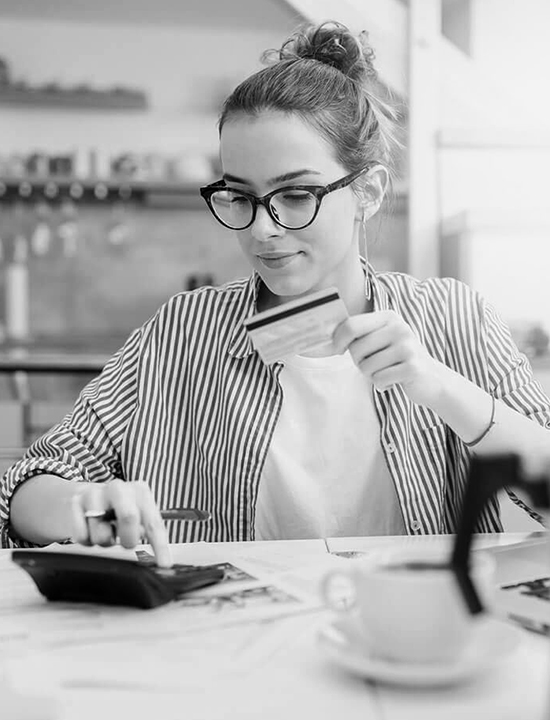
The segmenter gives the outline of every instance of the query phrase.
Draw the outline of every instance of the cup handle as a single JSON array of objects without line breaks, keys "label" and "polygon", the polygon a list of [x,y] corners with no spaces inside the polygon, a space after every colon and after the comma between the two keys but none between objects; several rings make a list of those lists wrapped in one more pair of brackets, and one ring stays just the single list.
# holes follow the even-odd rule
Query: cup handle
[{"label": "cup handle", "polygon": [[[347,612],[356,606],[356,596],[357,592],[354,578],[351,573],[341,570],[333,570],[328,572],[321,578],[320,593],[325,604],[331,609],[338,612]],[[343,580],[352,587],[354,594],[349,602],[347,598],[344,603],[342,596],[338,599],[334,592],[334,586],[335,582]]]}]

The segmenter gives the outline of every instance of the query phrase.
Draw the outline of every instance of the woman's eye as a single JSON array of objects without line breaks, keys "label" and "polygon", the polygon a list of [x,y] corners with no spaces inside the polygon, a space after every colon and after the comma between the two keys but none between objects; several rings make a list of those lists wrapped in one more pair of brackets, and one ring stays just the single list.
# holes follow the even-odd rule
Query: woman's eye
[{"label": "woman's eye", "polygon": [[244,204],[249,202],[247,198],[243,196],[236,195],[232,195],[230,199],[230,203],[233,204]]},{"label": "woman's eye", "polygon": [[304,192],[285,192],[280,196],[284,202],[289,203],[297,204],[309,202],[311,199],[310,193]]}]

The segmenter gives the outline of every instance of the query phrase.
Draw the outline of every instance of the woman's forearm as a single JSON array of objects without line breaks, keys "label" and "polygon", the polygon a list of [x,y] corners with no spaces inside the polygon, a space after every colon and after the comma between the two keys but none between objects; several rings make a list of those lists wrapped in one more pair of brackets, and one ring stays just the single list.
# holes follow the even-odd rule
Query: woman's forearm
[{"label": "woman's forearm", "polygon": [[58,476],[44,474],[33,477],[22,483],[15,491],[10,503],[10,525],[17,536],[30,542],[43,545],[64,540],[72,536],[71,513],[71,506],[74,496],[86,489],[87,483],[67,481]]},{"label": "woman's forearm", "polygon": [[[474,441],[482,435],[489,425],[492,411],[492,398],[487,392],[451,369],[441,365],[440,370],[441,390],[436,399],[430,406],[461,439],[468,443]],[[516,411],[504,403],[497,400],[495,405],[494,426],[475,446],[475,451],[483,453],[502,452],[516,452],[523,456],[532,454],[547,457],[550,453],[550,431],[536,422]]]}]

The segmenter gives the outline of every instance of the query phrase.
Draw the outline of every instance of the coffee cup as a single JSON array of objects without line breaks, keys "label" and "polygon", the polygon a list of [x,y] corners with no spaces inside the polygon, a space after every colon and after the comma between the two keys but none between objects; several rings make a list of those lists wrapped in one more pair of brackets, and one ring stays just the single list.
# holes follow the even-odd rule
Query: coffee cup
[{"label": "coffee cup", "polygon": [[[326,605],[338,613],[350,639],[371,655],[393,661],[407,663],[429,663],[452,662],[459,659],[487,619],[487,614],[472,615],[467,606],[450,563],[450,551],[442,548],[420,546],[416,548],[390,550],[377,552],[364,559],[347,561],[345,566],[329,571],[322,580],[320,591]],[[495,560],[489,553],[478,551],[470,555],[470,574],[485,608],[491,608],[495,592]]]}]

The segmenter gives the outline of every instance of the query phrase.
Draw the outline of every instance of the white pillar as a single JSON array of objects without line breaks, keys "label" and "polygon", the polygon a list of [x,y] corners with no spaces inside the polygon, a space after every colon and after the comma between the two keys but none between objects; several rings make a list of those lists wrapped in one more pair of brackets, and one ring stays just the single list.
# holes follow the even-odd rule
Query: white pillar
[{"label": "white pillar", "polygon": [[439,122],[438,74],[440,69],[439,52],[441,33],[441,0],[409,0],[409,130],[408,142],[409,164],[409,184],[408,267],[410,273],[420,279],[439,274],[439,226],[440,216],[438,199],[439,195],[437,141]]}]

